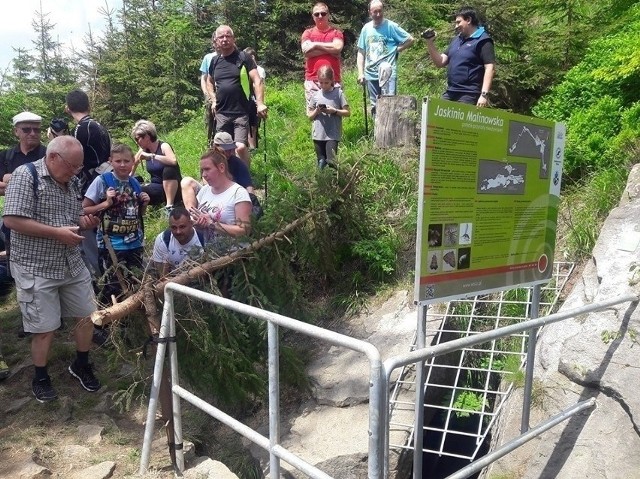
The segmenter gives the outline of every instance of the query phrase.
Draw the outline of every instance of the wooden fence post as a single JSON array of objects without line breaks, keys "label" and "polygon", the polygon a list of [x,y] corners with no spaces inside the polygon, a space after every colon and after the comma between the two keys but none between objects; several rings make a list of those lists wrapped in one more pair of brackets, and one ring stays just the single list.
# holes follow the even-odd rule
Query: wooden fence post
[{"label": "wooden fence post", "polygon": [[393,96],[383,96],[377,99],[376,107],[375,130],[374,129],[376,147],[381,148],[398,147],[402,146],[407,147],[412,147],[416,145],[416,126],[418,121],[417,102],[415,97],[404,95],[397,95]]}]

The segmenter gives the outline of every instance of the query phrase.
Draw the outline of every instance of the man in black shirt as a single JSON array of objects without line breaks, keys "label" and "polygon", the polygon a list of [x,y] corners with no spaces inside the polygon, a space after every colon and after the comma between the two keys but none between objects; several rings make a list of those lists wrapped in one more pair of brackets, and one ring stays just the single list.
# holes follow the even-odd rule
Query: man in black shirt
[{"label": "man in black shirt", "polygon": [[7,184],[13,172],[17,167],[44,157],[46,153],[46,147],[41,144],[41,125],[42,119],[39,115],[26,111],[13,116],[14,133],[18,139],[18,144],[0,153],[0,195],[4,195]]},{"label": "man in black shirt", "polygon": [[249,124],[250,92],[243,89],[243,84],[252,86],[255,95],[257,107],[257,113],[260,118],[266,118],[267,112],[267,107],[264,103],[264,87],[257,70],[256,64],[252,57],[237,49],[232,29],[226,25],[220,25],[215,33],[217,55],[211,60],[208,81],[212,83],[215,96],[211,98],[213,111],[216,119],[217,132],[223,131],[229,133],[234,139],[237,149],[237,155],[249,166],[248,140]]}]

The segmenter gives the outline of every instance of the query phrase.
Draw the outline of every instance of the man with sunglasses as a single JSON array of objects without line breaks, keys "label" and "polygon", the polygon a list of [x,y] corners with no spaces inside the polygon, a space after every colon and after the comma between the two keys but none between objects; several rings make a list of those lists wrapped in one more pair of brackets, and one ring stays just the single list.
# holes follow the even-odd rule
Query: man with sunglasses
[{"label": "man with sunglasses", "polygon": [[301,48],[305,58],[305,80],[304,85],[306,101],[308,105],[315,92],[320,90],[317,73],[319,68],[324,65],[330,65],[334,72],[334,86],[340,87],[341,81],[341,61],[340,57],[344,44],[343,32],[329,24],[329,10],[327,4],[319,2],[314,5],[312,11],[312,17],[315,25],[303,32],[301,39]]},{"label": "man with sunglasses", "polygon": [[25,111],[18,114],[13,117],[14,133],[18,140],[18,144],[0,153],[0,195],[4,195],[7,185],[12,173],[17,167],[37,160],[44,157],[46,152],[46,148],[41,142],[41,127],[42,119],[40,116],[28,111]]}]

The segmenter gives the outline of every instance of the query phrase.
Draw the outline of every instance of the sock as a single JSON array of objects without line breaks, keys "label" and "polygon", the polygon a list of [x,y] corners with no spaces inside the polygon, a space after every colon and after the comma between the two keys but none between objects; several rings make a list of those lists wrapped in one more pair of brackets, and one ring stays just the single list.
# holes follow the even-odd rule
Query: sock
[{"label": "sock", "polygon": [[40,367],[36,366],[34,366],[35,370],[35,379],[39,381],[40,380],[48,378],[47,366]]},{"label": "sock", "polygon": [[77,351],[76,364],[76,365],[81,366],[86,366],[88,363],[88,358],[89,352],[87,351],[83,352]]}]

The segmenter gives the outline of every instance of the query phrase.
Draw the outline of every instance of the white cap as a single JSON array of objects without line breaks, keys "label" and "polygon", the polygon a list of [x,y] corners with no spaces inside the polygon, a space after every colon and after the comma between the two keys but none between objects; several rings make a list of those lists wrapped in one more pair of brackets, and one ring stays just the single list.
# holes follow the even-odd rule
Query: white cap
[{"label": "white cap", "polygon": [[31,112],[25,111],[14,116],[12,120],[15,127],[18,123],[29,122],[37,122],[41,123],[43,118]]}]

